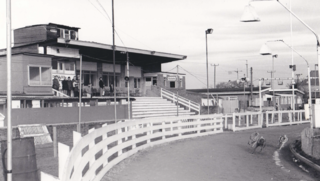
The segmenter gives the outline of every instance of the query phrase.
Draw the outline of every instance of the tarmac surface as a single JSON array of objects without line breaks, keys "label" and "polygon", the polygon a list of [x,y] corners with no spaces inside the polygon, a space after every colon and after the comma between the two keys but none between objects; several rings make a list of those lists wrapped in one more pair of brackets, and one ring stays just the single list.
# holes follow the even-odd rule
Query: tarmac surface
[{"label": "tarmac surface", "polygon": [[[307,181],[320,180],[320,178],[315,178],[311,171],[304,167],[299,163],[294,162],[288,145],[296,140],[300,138],[300,134],[303,129],[309,126],[309,124],[266,128],[234,132],[229,131],[219,134],[178,141],[149,148],[139,152],[123,161],[114,167],[103,177],[102,181],[199,181],[266,181],[270,180],[277,181]],[[257,152],[251,155],[252,148],[247,144],[251,133],[257,131],[267,140],[267,145],[261,153]],[[278,141],[281,134],[287,134],[289,140],[283,149],[278,150]]]}]

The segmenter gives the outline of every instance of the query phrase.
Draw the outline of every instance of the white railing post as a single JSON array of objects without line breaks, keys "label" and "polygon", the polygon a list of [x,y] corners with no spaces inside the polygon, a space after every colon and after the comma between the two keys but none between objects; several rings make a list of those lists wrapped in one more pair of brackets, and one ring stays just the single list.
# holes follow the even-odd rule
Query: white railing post
[{"label": "white railing post", "polygon": [[163,97],[163,89],[161,87],[160,95],[162,99]]},{"label": "white railing post", "polygon": [[58,151],[59,159],[58,157],[59,171],[59,178],[62,179],[64,168],[65,170],[65,165],[68,163],[66,163],[70,150],[69,146],[66,145],[61,143],[58,143]]},{"label": "white railing post", "polygon": [[[118,132],[117,134],[121,134],[122,132],[122,128],[121,126],[118,130],[117,128]],[[117,145],[123,144],[122,143],[122,137],[120,137],[119,141],[118,139],[118,144]],[[118,156],[120,156],[122,154],[122,150],[119,150],[118,152]]]},{"label": "white railing post", "polygon": [[269,123],[268,112],[266,112],[266,127],[268,127]]},{"label": "white railing post", "polygon": [[235,131],[235,113],[233,113],[233,118],[232,129],[234,133]]}]

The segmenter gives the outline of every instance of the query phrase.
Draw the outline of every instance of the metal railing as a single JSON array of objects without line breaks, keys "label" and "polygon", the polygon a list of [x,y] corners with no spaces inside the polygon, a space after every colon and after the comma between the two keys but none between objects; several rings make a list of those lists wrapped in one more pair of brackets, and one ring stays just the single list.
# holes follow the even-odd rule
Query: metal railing
[{"label": "metal railing", "polygon": [[53,89],[52,88],[52,92],[55,96],[60,97],[71,97],[57,90]]},{"label": "metal railing", "polygon": [[87,180],[98,181],[116,164],[141,150],[152,146],[177,140],[214,134],[223,132],[222,114],[218,115],[209,115],[187,116],[164,118],[141,119],[135,120],[127,120],[123,122],[119,122],[114,124],[104,125],[98,129],[91,129],[88,134],[83,137],[78,132],[74,132],[73,144],[74,146],[70,151],[69,146],[59,143],[59,178],[50,175],[42,172],[41,175],[41,180],[64,181],[72,181]]},{"label": "metal railing", "polygon": [[165,98],[174,102],[176,102],[181,105],[185,106],[189,109],[187,110],[192,110],[197,111],[200,115],[200,104],[197,103],[185,98],[178,95],[172,92],[165,89],[161,88],[161,97],[164,98]]}]

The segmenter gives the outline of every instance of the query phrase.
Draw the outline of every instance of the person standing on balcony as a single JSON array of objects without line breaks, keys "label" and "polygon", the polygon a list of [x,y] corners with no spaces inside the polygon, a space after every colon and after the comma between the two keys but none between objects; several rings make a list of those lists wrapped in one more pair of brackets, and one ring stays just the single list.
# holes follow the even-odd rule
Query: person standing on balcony
[{"label": "person standing on balcony", "polygon": [[62,85],[62,89],[64,94],[67,94],[68,84],[66,79],[63,75]]},{"label": "person standing on balcony", "polygon": [[66,80],[67,84],[67,95],[71,97],[71,91],[73,88],[72,82],[69,76],[67,82]]},{"label": "person standing on balcony", "polygon": [[[57,76],[54,76],[52,88],[58,91],[59,91],[60,84],[59,83]],[[55,94],[56,96],[56,91]]]},{"label": "person standing on balcony", "polygon": [[104,87],[105,85],[102,79],[102,77],[98,78],[100,79],[99,83],[100,95],[100,96],[104,96]]}]

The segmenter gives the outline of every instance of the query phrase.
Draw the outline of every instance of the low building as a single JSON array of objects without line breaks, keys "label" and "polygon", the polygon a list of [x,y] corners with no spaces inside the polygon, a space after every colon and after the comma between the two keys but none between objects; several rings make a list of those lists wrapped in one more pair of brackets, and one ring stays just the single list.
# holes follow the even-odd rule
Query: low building
[{"label": "low building", "polygon": [[[259,87],[253,87],[252,92],[250,88],[230,88],[212,89],[206,90],[208,89],[188,89],[187,92],[194,92],[198,93],[203,94],[202,101],[202,106],[207,106],[209,102],[209,106],[218,106],[224,109],[224,113],[229,113],[246,110],[248,107],[259,108],[260,106]],[[269,109],[274,110],[277,103],[279,109],[285,109],[285,110],[293,108],[292,95],[292,89],[278,89],[273,91],[268,87],[262,87],[261,90],[262,106],[264,110]],[[303,98],[304,92],[299,90],[295,89],[295,96],[294,94],[296,107],[297,108],[301,107],[303,103]],[[209,101],[208,101],[207,97],[209,91]]]},{"label": "low building", "polygon": [[[82,70],[81,82],[86,86],[91,83],[94,90],[99,90],[99,78],[102,77],[105,85],[106,92],[110,91],[109,86],[114,85],[114,90],[120,93],[126,92],[128,84],[125,77],[129,77],[130,92],[134,93],[138,93],[143,96],[149,88],[150,84],[154,85],[154,83],[163,85],[164,87],[177,88],[185,87],[185,75],[181,75],[177,78],[173,80],[174,74],[161,71],[161,64],[186,59],[187,56],[168,53],[117,46],[115,46],[115,67],[113,67],[113,49],[111,45],[85,41],[81,41],[79,37],[79,28],[50,23],[48,24],[32,25],[14,30],[14,46],[12,49],[12,95],[42,95],[52,96],[52,80],[54,76],[58,76],[60,80],[60,89],[62,89],[61,84],[64,79],[70,77],[70,79],[79,79],[80,75],[80,70]],[[6,64],[6,48],[0,51],[0,87],[0,94],[6,94],[6,83],[7,79]],[[130,63],[128,76],[126,63],[128,58]],[[99,91],[95,91],[97,96]],[[114,73],[113,69],[115,69],[115,79]]]}]

